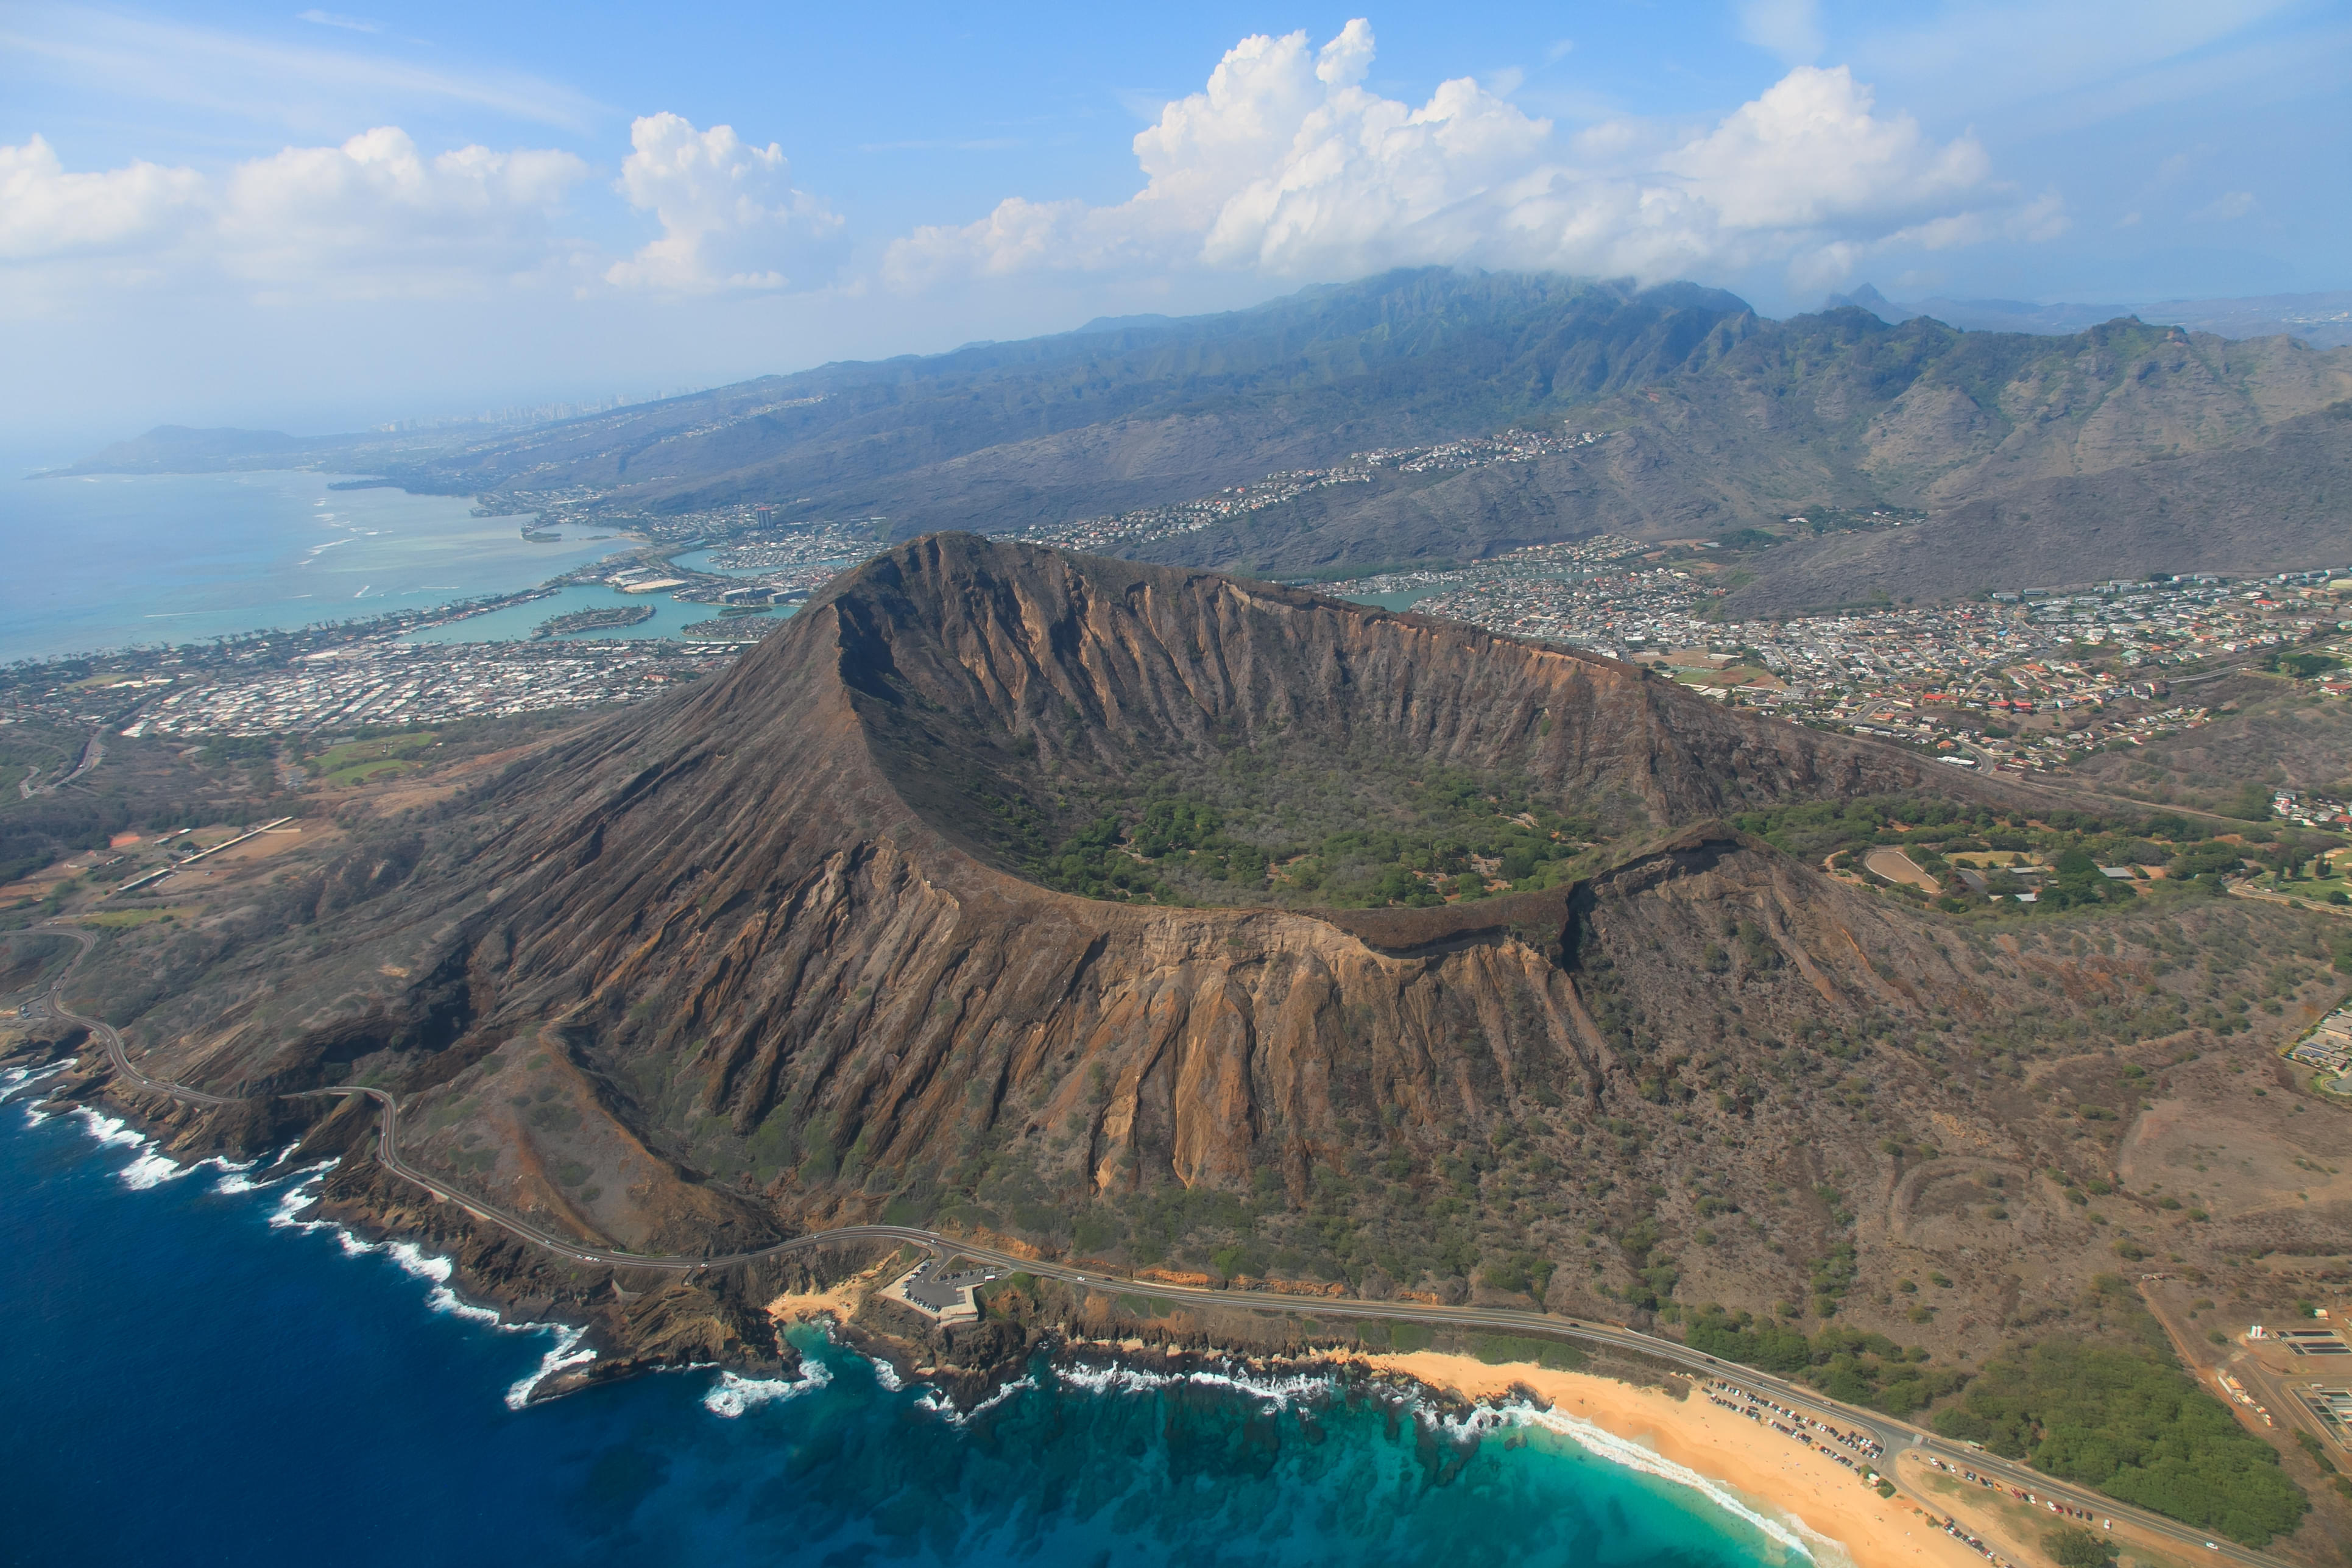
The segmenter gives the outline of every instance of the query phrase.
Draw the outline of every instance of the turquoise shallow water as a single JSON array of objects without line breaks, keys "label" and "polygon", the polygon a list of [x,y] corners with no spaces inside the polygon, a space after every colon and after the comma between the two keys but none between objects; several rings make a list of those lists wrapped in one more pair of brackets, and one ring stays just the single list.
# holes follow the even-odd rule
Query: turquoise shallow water
[{"label": "turquoise shallow water", "polygon": [[1432,584],[1389,593],[1345,596],[1351,602],[1375,606],[1396,612],[1406,611],[1421,600],[1440,592],[1443,585]]},{"label": "turquoise shallow water", "polygon": [[31,1121],[22,1101],[0,1107],[0,1220],[10,1238],[0,1289],[12,1344],[0,1363],[0,1473],[9,1477],[9,1560],[25,1562],[635,1564],[1118,1564],[1276,1568],[1491,1562],[1607,1568],[1727,1568],[1803,1560],[1762,1530],[1691,1488],[1617,1463],[1521,1416],[1451,1428],[1405,1400],[1336,1390],[1033,1370],[1033,1383],[961,1425],[821,1338],[804,1341],[814,1372],[793,1383],[750,1383],[713,1371],[647,1378],[517,1411],[507,1394],[563,1344],[548,1331],[500,1330],[439,1284],[436,1259],[270,1222],[298,1178],[168,1165],[89,1117]]},{"label": "turquoise shallow water", "polygon": [[[606,584],[565,586],[551,595],[475,616],[446,625],[424,628],[412,635],[410,641],[452,643],[526,640],[539,625],[554,616],[583,609],[649,605],[656,612],[651,618],[620,629],[568,634],[569,638],[679,637],[685,626],[719,617],[719,606],[674,601],[666,594],[627,595]],[[768,613],[781,619],[792,613],[796,606],[781,606]]]},{"label": "turquoise shallow water", "polygon": [[411,496],[395,489],[330,490],[331,475],[268,472],[212,475],[123,476],[0,481],[0,660],[53,656],[142,643],[190,642],[217,636],[432,607],[470,596],[522,590],[627,545],[625,539],[533,544],[520,538],[520,518],[472,518],[469,499]]}]

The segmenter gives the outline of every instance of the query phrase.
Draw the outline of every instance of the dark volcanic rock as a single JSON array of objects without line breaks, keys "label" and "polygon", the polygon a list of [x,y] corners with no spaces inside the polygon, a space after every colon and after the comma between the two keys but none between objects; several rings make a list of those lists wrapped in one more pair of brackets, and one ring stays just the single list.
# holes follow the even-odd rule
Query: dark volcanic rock
[{"label": "dark volcanic rock", "polygon": [[[882,1218],[1321,1292],[1344,1266],[1401,1293],[1464,1295],[1481,1256],[1574,1257],[1549,1293],[1573,1310],[1656,1276],[1663,1237],[1773,1187],[1786,1211],[1682,1260],[1727,1302],[1804,1298],[1809,1258],[1855,1240],[1868,1274],[1894,1221],[1853,1194],[1895,1190],[1906,1145],[1955,1147],[2022,1173],[2036,1160],[2022,1089],[1959,1087],[1913,1035],[2034,1015],[2087,1021],[2147,983],[2147,956],[2126,942],[2034,956],[1956,933],[1743,837],[1721,816],[1758,803],[1895,791],[1990,789],[1896,751],[1723,710],[1622,665],[1212,575],[943,535],[911,542],[838,582],[719,679],[614,718],[540,755],[436,823],[404,888],[224,962],[200,989],[132,1025],[148,1070],[222,1092],[287,1091],[360,1069],[404,1090],[404,1158],[544,1227],[633,1250],[731,1254],[806,1228]],[[1025,879],[1005,823],[1054,809],[1057,789],[1207,745],[1382,749],[1459,769],[1507,769],[1567,801],[1608,795],[1656,827],[1646,845],[1574,884],[1443,908],[1338,910],[1139,906],[1081,899]],[[766,1277],[632,1300],[609,1329],[656,1360],[746,1353]],[[453,1224],[449,1212],[379,1173],[347,1196],[384,1224]],[[559,1301],[571,1286],[484,1243],[479,1272]],[[1842,1066],[1809,1079],[1810,1043],[1834,1039]]]},{"label": "dark volcanic rock", "polygon": [[[169,1056],[204,1087],[293,1089],[395,1041],[441,1038],[436,1049],[390,1051],[420,1072],[415,1155],[525,1211],[631,1248],[732,1249],[779,1235],[771,1205],[694,1170],[705,1147],[774,1140],[789,1203],[801,1223],[869,1215],[875,1171],[936,1182],[972,1135],[1044,1147],[1080,1115],[1084,1137],[1053,1162],[1096,1192],[1173,1177],[1243,1188],[1261,1166],[1302,1175],[1334,1117],[1398,1101],[1433,1126],[1452,1114],[1454,1038],[1477,1036],[1476,1097],[1507,1099],[1535,1081],[1599,1085],[1614,1065],[1574,1027],[1575,998],[1551,949],[1568,910],[1563,889],[1439,909],[1316,912],[1132,908],[1044,891],[1002,866],[986,803],[1013,792],[1024,736],[1049,764],[1193,742],[1222,728],[1275,745],[1298,731],[1409,748],[1434,763],[1517,767],[1558,791],[1623,789],[1663,820],[1689,819],[1761,799],[1898,789],[1920,781],[1915,759],[1723,711],[1626,667],[1226,579],[943,535],[908,544],[845,581],[719,681],[688,698],[612,722],[507,782],[470,824],[488,837],[393,900],[362,907],[340,939],[401,957],[415,983],[362,995],[316,995],[317,1010],[288,1032],[285,975],[267,1014],[231,1004],[183,1030]],[[1643,864],[1776,864],[1721,829]]]}]

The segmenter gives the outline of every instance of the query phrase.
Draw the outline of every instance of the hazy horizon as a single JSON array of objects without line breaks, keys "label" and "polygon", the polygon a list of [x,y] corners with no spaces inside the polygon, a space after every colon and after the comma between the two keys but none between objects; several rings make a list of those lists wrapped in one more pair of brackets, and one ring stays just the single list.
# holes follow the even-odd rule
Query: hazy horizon
[{"label": "hazy horizon", "polygon": [[[444,429],[461,438],[468,427],[488,431],[560,421],[608,406],[625,406],[692,395],[723,384],[712,383],[601,393],[591,387],[554,388],[540,399],[467,405],[461,402],[382,417],[342,421],[296,418],[241,426],[305,437],[359,433],[399,425]],[[76,435],[62,434],[27,445],[0,445],[0,477],[38,478],[44,471],[82,460],[107,445],[136,437],[157,426],[94,429]],[[2309,298],[2344,291],[2313,290],[2307,294],[2224,296],[2205,299],[2148,300],[1971,300],[1959,302],[1986,305],[2021,304],[2124,311],[2156,309],[2169,303],[2207,305],[2289,298]],[[877,354],[769,367],[750,372],[735,381],[789,374],[843,361],[895,357]],[[970,338],[898,352],[903,355],[927,357],[992,340]],[[1035,336],[1078,331],[1103,316],[1090,315],[1084,320],[1042,329]],[[1285,289],[1228,308],[1242,310],[1280,299],[1296,290]],[[1785,311],[1779,319],[1822,309],[1822,300]],[[1875,286],[1871,279],[1860,279],[1841,294]],[[205,426],[198,421],[173,419],[162,424]],[[1892,304],[1913,305],[1923,301],[1892,298]]]}]

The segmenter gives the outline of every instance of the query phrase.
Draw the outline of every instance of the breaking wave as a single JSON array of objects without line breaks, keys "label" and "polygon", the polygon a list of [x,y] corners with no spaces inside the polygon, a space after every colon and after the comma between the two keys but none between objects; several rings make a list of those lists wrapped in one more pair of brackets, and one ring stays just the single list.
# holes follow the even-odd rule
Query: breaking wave
[{"label": "breaking wave", "polygon": [[556,1342],[533,1370],[507,1389],[503,1401],[509,1409],[522,1410],[542,1381],[556,1373],[593,1361],[599,1352],[581,1345],[587,1331],[582,1327],[536,1321],[510,1321],[492,1308],[464,1300],[448,1283],[455,1274],[455,1262],[404,1240],[370,1241],[337,1221],[303,1217],[303,1212],[317,1203],[319,1185],[334,1165],[331,1163],[308,1169],[281,1195],[268,1222],[273,1227],[332,1234],[344,1255],[354,1258],[382,1253],[405,1274],[428,1282],[426,1302],[431,1311],[478,1323],[501,1333],[533,1333],[552,1335]]},{"label": "breaking wave", "polygon": [[537,1367],[508,1388],[503,1400],[509,1410],[520,1411],[526,1407],[539,1385],[551,1374],[594,1361],[597,1357],[596,1350],[578,1348],[587,1331],[583,1327],[549,1324],[510,1324],[501,1321],[497,1325],[501,1331],[552,1332],[557,1342],[542,1357]]},{"label": "breaking wave", "polygon": [[[131,1127],[124,1120],[81,1106],[72,1111],[99,1147],[138,1151],[118,1177],[132,1190],[149,1190],[208,1167],[222,1173],[215,1190],[229,1196],[251,1192],[291,1175],[296,1179],[279,1195],[267,1223],[273,1228],[332,1235],[344,1256],[355,1258],[382,1254],[408,1276],[425,1281],[428,1310],[504,1331],[554,1334],[559,1342],[538,1368],[508,1391],[507,1404],[519,1409],[540,1383],[553,1372],[594,1359],[595,1351],[579,1349],[583,1330],[539,1322],[509,1322],[494,1309],[464,1300],[450,1285],[455,1263],[404,1240],[370,1241],[337,1221],[304,1216],[318,1201],[319,1187],[336,1162],[278,1174],[254,1174],[258,1160],[238,1162],[218,1157],[184,1163],[160,1152],[151,1137]],[[276,1172],[292,1154],[291,1144],[270,1162],[268,1172]],[[18,1074],[14,1084],[0,1084],[0,1088],[19,1087],[31,1075]]]},{"label": "breaking wave", "polygon": [[824,1387],[832,1382],[833,1374],[824,1362],[812,1358],[803,1362],[803,1375],[796,1379],[752,1379],[730,1371],[724,1372],[706,1394],[701,1403],[713,1415],[728,1419],[738,1419],[753,1407],[788,1400]]},{"label": "breaking wave", "polygon": [[74,1065],[72,1058],[68,1058],[44,1067],[11,1068],[0,1073],[0,1103],[13,1098],[20,1091],[65,1071]]},{"label": "breaking wave", "polygon": [[187,1174],[194,1167],[182,1164],[151,1149],[143,1151],[120,1173],[120,1179],[133,1190],[146,1190]]},{"label": "breaking wave", "polygon": [[100,1148],[112,1147],[141,1148],[150,1141],[144,1135],[130,1128],[122,1119],[105,1115],[86,1106],[76,1106],[70,1114],[82,1122],[86,1132]]},{"label": "breaking wave", "polygon": [[1315,1403],[1328,1395],[1333,1385],[1330,1377],[1313,1373],[1293,1373],[1273,1378],[1238,1371],[1198,1368],[1170,1373],[1115,1363],[1108,1365],[1080,1364],[1055,1367],[1055,1375],[1065,1386],[1103,1394],[1147,1392],[1181,1384],[1223,1389],[1286,1409],[1296,1404]]},{"label": "breaking wave", "polygon": [[936,1388],[929,1390],[917,1401],[918,1405],[954,1426],[965,1426],[1025,1391],[1035,1390],[1040,1386],[1034,1374],[1025,1374],[1005,1384],[967,1412],[958,1412],[950,1399]]},{"label": "breaking wave", "polygon": [[255,1160],[237,1164],[223,1163],[220,1167],[224,1173],[214,1188],[215,1193],[226,1195],[238,1195],[257,1191],[283,1178],[283,1174],[272,1174],[291,1154],[296,1145],[290,1144],[283,1150],[257,1174],[251,1173],[261,1162]]},{"label": "breaking wave", "polygon": [[[208,1167],[223,1173],[225,1182],[253,1167],[255,1161],[237,1162],[220,1155],[184,1163],[163,1153],[152,1137],[131,1127],[123,1119],[105,1114],[86,1106],[76,1106],[69,1111],[99,1148],[122,1148],[136,1151],[131,1162],[118,1172],[118,1179],[133,1190],[148,1190]],[[0,1099],[6,1089],[19,1088],[37,1075],[17,1074],[14,1083],[0,1083]],[[47,1121],[50,1113],[38,1112],[38,1107],[27,1107],[32,1121]]]},{"label": "breaking wave", "polygon": [[1818,1561],[1813,1545],[1788,1523],[1759,1511],[1722,1483],[1661,1457],[1653,1450],[1574,1415],[1517,1400],[1479,1405],[1464,1416],[1433,1415],[1424,1408],[1419,1412],[1421,1420],[1466,1441],[1506,1428],[1536,1428],[1550,1432],[1615,1465],[1697,1491],[1717,1507],[1738,1518],[1784,1550],[1810,1561]]}]

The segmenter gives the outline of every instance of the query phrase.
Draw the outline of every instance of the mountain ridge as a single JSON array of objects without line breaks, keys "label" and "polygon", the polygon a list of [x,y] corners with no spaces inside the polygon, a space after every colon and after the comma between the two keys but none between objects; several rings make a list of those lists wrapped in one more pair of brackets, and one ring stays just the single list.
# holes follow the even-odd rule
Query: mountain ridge
[{"label": "mountain ridge", "polygon": [[1890,300],[1874,286],[1864,282],[1850,291],[1828,295],[1822,309],[1851,305],[1868,310],[1890,323],[1925,315],[1963,330],[2063,334],[2124,317],[2146,318],[2231,339],[2277,335],[2301,337],[2318,349],[2352,346],[2352,291],[2341,290],[2212,299],[2179,298],[2128,303],[2098,304],[1936,297],[1901,302]]},{"label": "mountain ridge", "polygon": [[[1515,424],[1604,437],[1533,459],[1453,473],[1391,470],[1132,543],[1140,558],[1275,576],[1334,576],[1371,566],[1475,560],[1525,545],[1616,532],[1653,541],[1737,532],[1813,510],[1924,511],[1958,557],[2001,566],[2003,515],[2030,508],[2029,489],[2129,473],[2117,488],[2081,482],[2052,506],[2081,526],[2042,539],[2031,580],[2146,574],[2180,551],[2147,500],[2173,462],[2208,465],[2196,487],[2251,510],[2305,510],[2347,463],[2336,426],[2301,422],[2352,396],[2352,348],[2320,351],[2284,337],[2234,341],[2124,318],[2062,336],[1961,331],[1922,316],[1894,325],[1856,306],[1768,322],[1734,296],[1682,283],[1649,289],[1552,276],[1398,271],[1211,317],[1097,321],[1071,333],[771,377],[458,446],[342,450],[410,489],[493,495],[502,505],[654,526],[689,517],[723,535],[729,509],[763,506],[763,528],[855,517],[896,540],[943,528],[1015,533],[1198,500],[1271,473],[1324,469],[1355,453],[1486,436]],[[1822,548],[1759,555],[1750,603],[1786,609],[1855,600],[1887,584],[1879,566]],[[2307,531],[2267,541],[2240,530],[2225,554],[2242,571],[2309,565]],[[2297,449],[2294,463],[2267,459],[2283,441]]]}]

